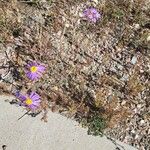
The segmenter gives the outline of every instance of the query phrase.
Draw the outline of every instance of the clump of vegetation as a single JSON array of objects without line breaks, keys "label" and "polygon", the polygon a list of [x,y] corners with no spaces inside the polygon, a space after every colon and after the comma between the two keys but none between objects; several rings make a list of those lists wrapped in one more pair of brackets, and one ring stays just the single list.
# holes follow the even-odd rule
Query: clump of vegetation
[{"label": "clump of vegetation", "polygon": [[94,116],[89,119],[88,120],[87,127],[88,125],[88,134],[91,134],[96,136],[100,135],[98,136],[103,136],[103,132],[106,127],[106,120],[105,122],[104,118],[101,117],[96,115],[97,116]]}]

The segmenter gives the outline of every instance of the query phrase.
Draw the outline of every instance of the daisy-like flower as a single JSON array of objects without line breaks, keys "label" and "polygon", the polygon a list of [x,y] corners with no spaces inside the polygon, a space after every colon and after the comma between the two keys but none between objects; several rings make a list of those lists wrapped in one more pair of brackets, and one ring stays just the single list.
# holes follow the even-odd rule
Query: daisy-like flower
[{"label": "daisy-like flower", "polygon": [[83,13],[84,17],[88,20],[94,23],[98,22],[97,21],[101,16],[101,15],[97,10],[97,9],[90,7],[92,8],[86,8]]},{"label": "daisy-like flower", "polygon": [[42,76],[42,74],[45,70],[46,69],[45,66],[40,64],[36,62],[30,62],[29,65],[28,63],[25,71],[27,76],[30,80],[36,80]]},{"label": "daisy-like flower", "polygon": [[23,95],[18,92],[15,94],[17,98],[21,101],[21,105],[22,105],[33,110],[34,110],[39,107],[41,100],[40,101],[40,96],[35,92],[31,92],[30,94],[24,95]]}]

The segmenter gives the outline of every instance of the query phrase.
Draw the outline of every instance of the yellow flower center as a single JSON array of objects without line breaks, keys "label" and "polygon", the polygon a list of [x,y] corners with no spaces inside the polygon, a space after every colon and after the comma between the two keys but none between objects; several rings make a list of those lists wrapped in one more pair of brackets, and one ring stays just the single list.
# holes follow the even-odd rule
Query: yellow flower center
[{"label": "yellow flower center", "polygon": [[25,100],[25,102],[27,105],[31,105],[33,103],[32,99],[28,98]]},{"label": "yellow flower center", "polygon": [[32,66],[30,69],[31,72],[34,73],[37,71],[37,67],[36,66]]}]

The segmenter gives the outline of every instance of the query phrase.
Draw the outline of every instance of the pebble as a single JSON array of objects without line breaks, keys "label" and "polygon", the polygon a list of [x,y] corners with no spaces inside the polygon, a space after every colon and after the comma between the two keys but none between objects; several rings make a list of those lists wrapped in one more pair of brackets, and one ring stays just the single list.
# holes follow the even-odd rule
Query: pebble
[{"label": "pebble", "polygon": [[126,103],[125,99],[124,101],[122,101],[121,105],[125,105]]},{"label": "pebble", "polygon": [[150,40],[150,35],[148,35],[147,40],[148,43]]},{"label": "pebble", "polygon": [[137,107],[139,109],[143,106],[140,104],[138,104]]},{"label": "pebble", "polygon": [[132,65],[133,64],[136,64],[137,60],[137,57],[135,56],[133,56],[131,60]]},{"label": "pebble", "polygon": [[138,139],[139,137],[140,136],[136,134],[135,137],[135,139]]},{"label": "pebble", "polygon": [[143,120],[140,121],[141,125],[142,125],[146,122]]},{"label": "pebble", "polygon": [[129,75],[127,74],[123,74],[122,78],[119,80],[123,81],[127,81],[129,79]]},{"label": "pebble", "polygon": [[138,24],[134,24],[134,28],[137,30],[140,29],[140,25]]}]

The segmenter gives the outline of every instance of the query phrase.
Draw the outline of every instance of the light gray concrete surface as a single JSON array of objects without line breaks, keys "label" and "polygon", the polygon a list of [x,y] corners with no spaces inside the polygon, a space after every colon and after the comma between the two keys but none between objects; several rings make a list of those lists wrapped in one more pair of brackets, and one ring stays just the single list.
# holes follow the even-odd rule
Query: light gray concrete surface
[{"label": "light gray concrete surface", "polygon": [[[2,96],[0,96],[0,149],[2,149],[2,145],[7,145],[6,150],[115,150],[115,145],[104,137],[103,138],[99,137],[95,137],[90,135],[87,135],[87,129],[81,128],[78,123],[60,115],[55,113],[49,112],[48,116],[48,123],[43,123],[45,122],[40,121],[41,116],[40,115],[35,118],[29,116],[25,116],[20,120],[17,119],[25,113],[25,111],[20,107],[18,107],[14,105],[11,105],[7,102],[4,100],[11,99],[10,97]],[[134,148],[125,144],[119,142],[123,147],[124,145],[125,150],[135,150]]]}]

